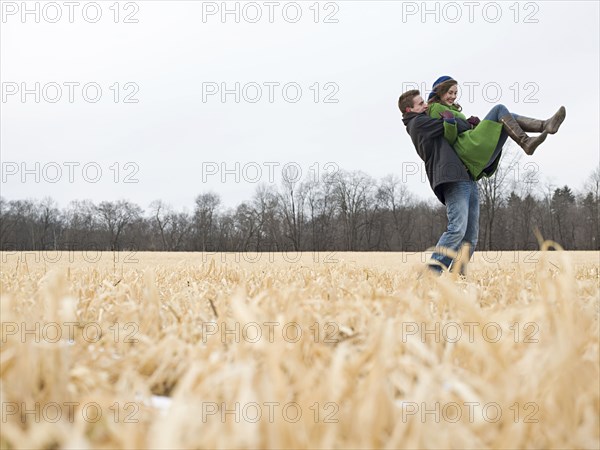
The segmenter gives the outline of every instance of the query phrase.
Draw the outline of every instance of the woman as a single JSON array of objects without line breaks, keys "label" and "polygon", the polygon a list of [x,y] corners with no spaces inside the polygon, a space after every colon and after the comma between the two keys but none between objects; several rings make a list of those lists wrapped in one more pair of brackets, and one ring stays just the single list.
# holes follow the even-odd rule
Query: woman
[{"label": "woman", "polygon": [[[433,118],[443,118],[446,123],[452,124],[454,119],[458,118],[468,121],[473,128],[456,136],[449,134],[451,143],[473,177],[477,180],[484,176],[491,176],[497,168],[502,147],[509,135],[528,155],[532,155],[538,146],[546,139],[547,135],[556,133],[566,116],[566,109],[562,106],[553,117],[547,120],[541,120],[529,118],[510,113],[504,105],[495,105],[482,121],[472,115],[468,120],[462,112],[461,106],[455,102],[458,90],[458,82],[448,76],[442,76],[435,81],[428,100],[428,115]],[[542,134],[536,137],[530,137],[524,132],[537,132]]]}]

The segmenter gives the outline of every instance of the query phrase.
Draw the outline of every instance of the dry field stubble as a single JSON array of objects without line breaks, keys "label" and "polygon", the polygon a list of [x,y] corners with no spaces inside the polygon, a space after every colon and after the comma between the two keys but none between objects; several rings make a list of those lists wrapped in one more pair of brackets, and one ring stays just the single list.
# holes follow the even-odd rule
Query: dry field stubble
[{"label": "dry field stubble", "polygon": [[596,448],[600,447],[599,299],[599,252],[507,252],[500,254],[475,254],[466,280],[447,273],[436,279],[422,272],[422,254],[345,253],[290,255],[225,254],[91,253],[2,254],[1,287],[2,338],[0,356],[2,417],[1,448]]}]

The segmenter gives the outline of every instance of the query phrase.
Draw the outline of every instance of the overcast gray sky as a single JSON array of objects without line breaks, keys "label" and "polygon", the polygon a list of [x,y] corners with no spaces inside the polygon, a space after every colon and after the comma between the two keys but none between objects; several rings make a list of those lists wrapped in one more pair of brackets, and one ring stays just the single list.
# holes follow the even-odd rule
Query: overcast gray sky
[{"label": "overcast gray sky", "polygon": [[427,92],[438,75],[451,75],[460,82],[460,102],[466,115],[484,116],[495,103],[502,103],[515,113],[541,118],[550,117],[561,104],[567,107],[567,118],[558,134],[549,137],[533,156],[521,158],[520,174],[536,171],[540,182],[579,188],[599,163],[599,2],[402,2],[398,1],[272,2],[137,1],[133,2],[1,2],[0,40],[2,196],[8,200],[52,196],[63,206],[73,199],[112,200],[127,198],[145,208],[158,197],[178,208],[192,208],[195,196],[206,191],[218,192],[228,207],[250,198],[258,183],[278,183],[284,165],[298,165],[304,177],[338,169],[363,171],[377,179],[394,172],[404,179],[409,189],[423,200],[435,198],[421,172],[419,159],[401,121],[396,101],[401,92],[414,85]]}]

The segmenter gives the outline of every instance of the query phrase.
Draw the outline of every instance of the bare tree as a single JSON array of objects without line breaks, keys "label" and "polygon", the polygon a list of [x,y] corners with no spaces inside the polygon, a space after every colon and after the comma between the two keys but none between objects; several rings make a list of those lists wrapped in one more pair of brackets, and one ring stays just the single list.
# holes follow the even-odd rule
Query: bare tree
[{"label": "bare tree", "polygon": [[11,242],[11,236],[15,230],[16,222],[14,215],[12,213],[10,203],[5,198],[0,196],[0,216],[3,220],[0,220],[0,248],[3,250],[11,250],[16,247],[16,242]]},{"label": "bare tree", "polygon": [[307,185],[299,182],[299,173],[283,173],[282,186],[278,195],[280,202],[285,232],[285,236],[292,242],[293,250],[298,252],[301,248],[301,241],[305,219],[305,203],[307,192]]},{"label": "bare tree", "polygon": [[278,219],[280,204],[280,199],[278,194],[272,186],[268,186],[264,184],[260,184],[256,189],[252,199],[253,214],[257,222],[256,227],[256,233],[255,248],[257,252],[265,249],[272,250],[278,250],[280,246],[281,241],[280,237],[281,225]]},{"label": "bare tree", "polygon": [[336,203],[333,195],[334,185],[334,174],[326,174],[321,182],[314,180],[307,180],[304,184],[303,190],[305,195],[308,214],[308,222],[310,226],[311,238],[311,244],[310,248],[315,251],[322,251],[327,249],[328,243],[330,247],[333,243],[333,222],[336,209]]},{"label": "bare tree", "polygon": [[40,241],[40,249],[48,249],[57,250],[57,243],[60,224],[59,215],[60,214],[57,203],[50,197],[46,197],[38,204],[38,213],[40,229],[39,233]]},{"label": "bare tree", "polygon": [[236,250],[241,251],[248,251],[258,247],[260,241],[257,237],[259,230],[260,224],[256,216],[256,212],[254,208],[246,202],[242,202],[236,209],[233,215],[233,222],[237,241],[235,247]]},{"label": "bare tree", "polygon": [[551,202],[551,214],[555,217],[558,231],[557,235],[552,237],[552,238],[560,243],[563,247],[571,249],[573,248],[575,239],[575,227],[573,219],[573,211],[575,204],[575,196],[569,187],[565,185],[563,188],[558,188],[554,191]]},{"label": "bare tree", "polygon": [[170,214],[171,212],[169,206],[165,204],[162,200],[156,200],[149,204],[152,212],[153,222],[158,229],[160,234],[162,246],[162,250],[166,251],[170,250],[167,242],[166,233],[166,228],[168,227],[170,219]]},{"label": "bare tree", "polygon": [[193,225],[190,217],[188,213],[184,212],[179,213],[175,212],[171,206],[166,204],[161,200],[157,200],[152,202],[150,206],[152,211],[152,220],[160,236],[162,251],[175,251],[180,250],[185,246],[184,241],[190,235]]},{"label": "bare tree", "polygon": [[101,202],[96,208],[98,220],[103,228],[108,232],[111,252],[120,250],[119,241],[121,236],[126,226],[130,224],[141,217],[142,212],[141,208],[137,205],[125,200],[120,200],[116,202]]},{"label": "bare tree", "polygon": [[214,227],[217,210],[221,202],[220,196],[216,193],[208,192],[198,196],[195,201],[195,210],[194,215],[196,227],[196,231],[199,239],[200,246],[200,250],[204,252],[210,250],[215,247],[214,236]]},{"label": "bare tree", "polygon": [[335,174],[334,183],[334,189],[342,222],[343,223],[345,250],[353,251],[358,249],[359,234],[361,227],[361,213],[367,206],[367,199],[370,192],[374,185],[374,181],[369,176],[360,171],[348,172],[341,171]]},{"label": "bare tree", "polygon": [[600,211],[599,207],[600,201],[600,167],[596,167],[585,182],[584,187],[583,199],[581,203],[585,213],[585,238],[586,244],[583,246],[593,249],[600,249],[600,239],[597,238],[600,236]]},{"label": "bare tree", "polygon": [[593,194],[595,200],[600,202],[600,166],[597,166],[592,172],[589,176],[584,185],[584,189],[589,192]]},{"label": "bare tree", "polygon": [[97,238],[96,234],[99,227],[98,225],[96,205],[90,200],[75,200],[70,202],[68,206],[62,215],[62,219],[65,225],[65,243],[68,248],[90,248],[93,240]]},{"label": "bare tree", "polygon": [[393,233],[391,237],[396,243],[391,247],[398,250],[404,250],[408,248],[404,244],[409,244],[414,228],[414,224],[409,209],[412,202],[412,197],[405,184],[401,183],[400,177],[396,174],[390,174],[383,178],[377,189],[376,198],[379,204],[389,212],[392,220],[393,228]]},{"label": "bare tree", "polygon": [[39,240],[38,235],[38,228],[37,224],[38,218],[38,209],[35,201],[29,200],[15,200],[8,202],[8,208],[3,209],[3,215],[6,214],[12,225],[6,227],[12,231],[7,243],[8,247],[16,249],[22,249],[39,250],[38,245]]},{"label": "bare tree", "polygon": [[492,177],[483,177],[480,181],[481,210],[484,224],[483,229],[483,248],[486,250],[492,249],[493,245],[494,225],[497,213],[501,206],[505,198],[505,192],[508,188],[511,180],[509,174],[518,174],[519,162],[522,156],[520,152],[513,153],[509,156],[507,152],[503,151],[498,168]]}]

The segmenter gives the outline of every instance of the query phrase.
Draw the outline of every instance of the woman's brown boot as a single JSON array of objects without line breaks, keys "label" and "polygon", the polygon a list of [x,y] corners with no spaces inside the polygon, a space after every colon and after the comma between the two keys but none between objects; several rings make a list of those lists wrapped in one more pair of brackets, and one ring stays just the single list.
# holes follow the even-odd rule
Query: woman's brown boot
[{"label": "woman's brown boot", "polygon": [[523,131],[530,132],[540,132],[546,131],[550,134],[555,134],[566,117],[566,110],[564,106],[561,106],[557,112],[548,120],[542,120],[530,118],[522,116],[518,116],[516,120]]},{"label": "woman's brown boot", "polygon": [[516,119],[512,115],[508,114],[500,118],[500,122],[503,124],[503,128],[512,139],[524,150],[527,155],[532,155],[540,144],[544,142],[548,134],[548,131],[544,130],[539,136],[533,137],[528,136],[520,126]]}]

